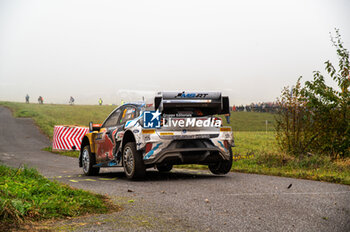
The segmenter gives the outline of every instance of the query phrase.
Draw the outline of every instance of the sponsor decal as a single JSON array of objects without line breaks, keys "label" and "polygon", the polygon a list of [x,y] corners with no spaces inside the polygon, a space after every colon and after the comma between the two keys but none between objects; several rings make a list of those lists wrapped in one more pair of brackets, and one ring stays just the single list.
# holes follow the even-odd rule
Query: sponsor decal
[{"label": "sponsor decal", "polygon": [[184,91],[180,93],[179,93],[174,97],[177,98],[204,98],[209,94],[207,93],[187,93]]}]

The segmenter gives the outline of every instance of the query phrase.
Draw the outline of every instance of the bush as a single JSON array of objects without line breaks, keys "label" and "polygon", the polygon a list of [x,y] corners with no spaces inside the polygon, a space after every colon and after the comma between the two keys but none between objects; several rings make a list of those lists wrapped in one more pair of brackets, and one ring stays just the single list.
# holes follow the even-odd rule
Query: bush
[{"label": "bush", "polygon": [[301,78],[299,78],[297,82],[295,87],[290,90],[286,87],[283,91],[278,103],[280,106],[277,112],[276,119],[276,136],[278,144],[283,152],[287,153],[294,156],[304,157],[309,150],[310,146],[316,137],[317,135],[313,133],[313,129],[312,116],[309,110],[308,110],[306,102],[302,94],[303,90],[300,82]]},{"label": "bush", "polygon": [[318,71],[314,71],[314,80],[305,82],[305,87],[301,86],[300,77],[295,86],[290,92],[288,88],[283,89],[281,96],[278,101],[280,108],[276,120],[277,141],[281,149],[289,154],[302,158],[309,152],[328,156],[334,159],[338,157],[350,157],[350,95],[349,91],[350,81],[349,71],[350,67],[349,62],[349,51],[344,47],[338,30],[336,30],[336,37],[330,37],[336,49],[339,60],[339,68],[337,71],[330,61],[325,62],[326,66],[326,71],[339,87],[335,89],[326,84],[324,76]]}]

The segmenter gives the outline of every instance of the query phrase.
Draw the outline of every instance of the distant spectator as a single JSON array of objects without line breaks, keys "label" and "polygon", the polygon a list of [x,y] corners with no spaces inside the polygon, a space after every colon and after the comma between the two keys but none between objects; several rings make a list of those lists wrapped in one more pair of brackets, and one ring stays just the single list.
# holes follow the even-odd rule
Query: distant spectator
[{"label": "distant spectator", "polygon": [[27,104],[29,104],[29,95],[27,94],[25,98]]},{"label": "distant spectator", "polygon": [[43,98],[42,96],[39,96],[38,101],[39,104],[43,104],[44,99]]},{"label": "distant spectator", "polygon": [[225,114],[225,117],[228,124],[230,124],[230,114]]},{"label": "distant spectator", "polygon": [[100,97],[99,99],[99,105],[101,106],[103,103],[103,101]]},{"label": "distant spectator", "polygon": [[277,103],[271,102],[260,102],[258,103],[252,103],[248,105],[244,106],[243,105],[235,106],[232,107],[232,111],[243,112],[241,111],[252,112],[264,112],[275,113],[278,109],[279,107]]},{"label": "distant spectator", "polygon": [[73,105],[75,100],[71,95],[69,102],[70,105]]}]

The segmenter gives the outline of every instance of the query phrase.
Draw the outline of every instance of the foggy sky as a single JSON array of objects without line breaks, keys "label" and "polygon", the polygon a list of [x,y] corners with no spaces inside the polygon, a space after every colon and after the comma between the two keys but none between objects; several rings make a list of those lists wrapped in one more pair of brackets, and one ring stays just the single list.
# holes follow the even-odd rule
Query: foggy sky
[{"label": "foggy sky", "polygon": [[155,91],[178,90],[210,90],[221,91],[230,96],[230,104],[244,104],[263,101],[275,101],[284,86],[292,86],[300,75],[306,80],[312,79],[312,71],[319,70],[324,73],[324,62],[329,59],[337,65],[335,49],[330,42],[329,32],[334,32],[335,27],[339,28],[346,47],[350,50],[350,1],[343,0],[253,1],[216,1],[200,0],[154,1],[150,0],[116,1],[61,0],[57,1],[7,0],[0,0],[0,100],[23,101],[26,94],[30,95],[32,103],[41,95],[47,103],[67,103],[72,95],[78,104],[97,104],[98,98],[102,97],[105,103],[120,103],[121,98],[127,101],[140,100],[143,95],[149,100]]}]

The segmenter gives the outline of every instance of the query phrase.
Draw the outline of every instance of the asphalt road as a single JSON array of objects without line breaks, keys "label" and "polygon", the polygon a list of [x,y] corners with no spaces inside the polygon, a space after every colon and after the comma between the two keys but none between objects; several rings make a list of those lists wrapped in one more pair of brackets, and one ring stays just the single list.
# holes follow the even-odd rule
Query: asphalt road
[{"label": "asphalt road", "polygon": [[350,186],[296,179],[249,174],[231,173],[225,176],[215,176],[206,171],[176,169],[167,174],[160,174],[154,170],[148,171],[145,181],[128,181],[120,168],[106,169],[99,176],[93,177],[82,176],[82,170],[78,168],[77,159],[41,151],[42,148],[50,145],[48,138],[41,134],[31,119],[14,119],[8,109],[0,107],[0,161],[11,166],[18,167],[23,164],[36,167],[44,175],[75,187],[109,195],[116,202],[120,203],[125,208],[121,212],[110,215],[102,215],[73,219],[69,222],[61,221],[52,228],[61,229],[68,224],[77,230],[92,231],[104,230],[135,231],[350,231]]}]

